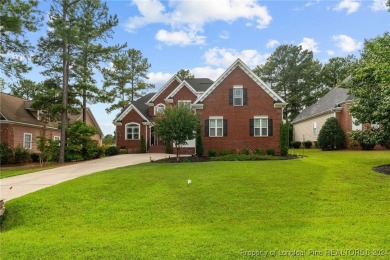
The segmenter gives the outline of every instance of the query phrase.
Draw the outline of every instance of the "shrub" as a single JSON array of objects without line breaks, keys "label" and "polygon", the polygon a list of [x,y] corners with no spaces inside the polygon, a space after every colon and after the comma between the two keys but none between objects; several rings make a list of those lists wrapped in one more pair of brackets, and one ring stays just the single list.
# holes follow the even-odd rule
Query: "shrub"
[{"label": "shrub", "polygon": [[219,151],[219,155],[221,156],[225,156],[230,154],[232,153],[228,150],[222,149]]},{"label": "shrub", "polygon": [[14,163],[17,164],[23,163],[28,161],[31,157],[30,158],[30,154],[28,150],[23,148],[20,146],[19,146],[14,149]]},{"label": "shrub", "polygon": [[321,129],[319,133],[317,142],[318,146],[321,150],[334,150],[343,148],[345,145],[345,134],[338,121],[336,117],[331,117],[326,120],[324,125]]},{"label": "shrub", "polygon": [[267,148],[266,150],[266,154],[271,156],[275,155],[275,149],[271,148]]},{"label": "shrub", "polygon": [[1,142],[0,145],[0,165],[4,164],[11,163],[13,158],[13,152],[11,148],[9,148],[8,144],[4,142]]},{"label": "shrub", "polygon": [[291,146],[296,149],[299,149],[301,146],[302,142],[298,141],[295,141],[291,143]]},{"label": "shrub", "polygon": [[249,155],[250,154],[250,150],[247,148],[243,148],[242,150],[242,154],[247,155]]},{"label": "shrub", "polygon": [[256,148],[255,151],[257,155],[263,155],[263,149],[259,148]]},{"label": "shrub", "polygon": [[127,149],[120,149],[119,152],[121,154],[127,154],[128,153]]},{"label": "shrub", "polygon": [[360,145],[363,150],[373,150],[375,146],[378,142],[377,137],[375,131],[375,129],[364,129],[366,130],[357,131],[353,131],[349,133],[350,136],[352,140],[358,141]]},{"label": "shrub", "polygon": [[308,140],[303,142],[304,147],[308,149],[312,148],[312,142]]},{"label": "shrub", "polygon": [[198,125],[196,131],[196,153],[198,157],[202,157],[204,154],[204,150],[202,138],[201,127],[202,126]]},{"label": "shrub", "polygon": [[147,148],[146,143],[146,141],[143,135],[141,135],[141,151],[140,149],[141,153],[146,153]]},{"label": "shrub", "polygon": [[110,147],[106,149],[105,154],[107,156],[113,156],[118,154],[118,150],[117,147],[113,146],[110,146]]},{"label": "shrub", "polygon": [[211,157],[215,157],[216,155],[216,150],[214,149],[209,149],[208,152],[208,156]]},{"label": "shrub", "polygon": [[288,154],[289,133],[289,124],[285,123],[282,123],[280,126],[280,146],[281,156],[287,156]]},{"label": "shrub", "polygon": [[39,162],[40,156],[38,153],[31,153],[31,156],[30,154],[32,162]]}]

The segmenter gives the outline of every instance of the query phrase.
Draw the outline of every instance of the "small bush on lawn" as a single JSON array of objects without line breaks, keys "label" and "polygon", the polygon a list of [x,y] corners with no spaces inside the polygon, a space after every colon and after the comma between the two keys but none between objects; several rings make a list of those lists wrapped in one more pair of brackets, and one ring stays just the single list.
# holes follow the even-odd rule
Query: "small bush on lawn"
[{"label": "small bush on lawn", "polygon": [[257,147],[255,151],[257,155],[263,155],[263,149],[259,148],[258,149]]},{"label": "small bush on lawn", "polygon": [[113,156],[118,154],[118,150],[117,147],[113,146],[111,146],[107,148],[105,152],[105,155],[108,156]]},{"label": "small bush on lawn", "polygon": [[9,147],[7,143],[3,142],[1,142],[0,145],[0,165],[7,164],[7,163],[11,163],[13,158],[13,150],[10,148]]},{"label": "small bush on lawn", "polygon": [[211,157],[215,157],[216,155],[216,150],[214,149],[209,149],[208,152],[208,156]]},{"label": "small bush on lawn", "polygon": [[23,163],[29,161],[30,158],[31,160],[30,154],[28,150],[23,148],[19,146],[14,149],[14,163],[17,164]]},{"label": "small bush on lawn", "polygon": [[298,141],[295,141],[291,143],[291,146],[296,149],[299,149],[301,146],[302,142]]},{"label": "small bush on lawn", "polygon": [[30,154],[32,162],[39,162],[40,155],[37,153],[31,153],[31,156]]},{"label": "small bush on lawn", "polygon": [[358,141],[360,145],[363,150],[373,150],[376,144],[378,144],[377,136],[375,132],[375,129],[364,129],[366,130],[354,131],[350,132],[349,134],[352,140],[357,141]]},{"label": "small bush on lawn", "polygon": [[312,142],[308,140],[308,141],[303,142],[304,147],[307,149],[313,148],[312,147]]},{"label": "small bush on lawn", "polygon": [[345,134],[338,121],[335,117],[331,117],[326,120],[325,123],[321,129],[318,136],[318,140],[317,140],[319,148],[322,150],[334,150],[344,148],[345,144]]},{"label": "small bush on lawn", "polygon": [[220,156],[225,156],[231,154],[231,152],[230,151],[225,149],[221,149],[219,153]]},{"label": "small bush on lawn", "polygon": [[266,154],[271,156],[275,155],[275,149],[271,148],[267,148],[266,150]]}]

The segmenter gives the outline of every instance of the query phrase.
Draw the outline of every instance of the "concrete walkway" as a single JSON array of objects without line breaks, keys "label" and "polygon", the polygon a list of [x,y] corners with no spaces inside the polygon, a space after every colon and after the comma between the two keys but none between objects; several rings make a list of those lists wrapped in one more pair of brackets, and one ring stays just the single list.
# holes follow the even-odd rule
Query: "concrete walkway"
[{"label": "concrete walkway", "polygon": [[156,153],[151,154],[147,153],[145,154],[130,154],[120,155],[93,160],[55,168],[33,173],[27,174],[1,179],[0,180],[0,199],[7,201],[44,188],[82,176],[91,174],[97,172],[146,162],[150,162],[150,157],[153,161],[170,156],[166,154]]}]

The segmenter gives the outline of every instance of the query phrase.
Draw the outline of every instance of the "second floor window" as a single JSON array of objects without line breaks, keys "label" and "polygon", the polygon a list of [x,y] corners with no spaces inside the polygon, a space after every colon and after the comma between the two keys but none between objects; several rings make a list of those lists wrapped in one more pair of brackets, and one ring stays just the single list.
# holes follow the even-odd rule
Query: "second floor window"
[{"label": "second floor window", "polygon": [[242,106],[243,104],[243,89],[241,88],[234,88],[233,91],[233,105],[236,106]]},{"label": "second floor window", "polygon": [[159,114],[159,113],[163,114],[165,110],[165,105],[163,104],[158,104],[155,108],[155,115]]}]

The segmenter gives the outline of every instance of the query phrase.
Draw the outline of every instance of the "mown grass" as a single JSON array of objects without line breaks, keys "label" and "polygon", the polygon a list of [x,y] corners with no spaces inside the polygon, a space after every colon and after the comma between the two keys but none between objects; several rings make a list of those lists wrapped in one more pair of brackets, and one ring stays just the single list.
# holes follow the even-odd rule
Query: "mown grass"
[{"label": "mown grass", "polygon": [[0,167],[0,179],[29,173],[40,171],[56,167],[53,165],[46,166],[42,166],[42,167],[36,164],[34,164],[34,165],[30,167],[24,166],[14,166],[4,167]]},{"label": "mown grass", "polygon": [[[390,163],[390,151],[373,151],[369,152],[355,151],[332,152],[306,151],[307,157],[293,160],[270,161],[189,163],[185,164],[145,164],[102,172],[63,183],[7,202],[7,214],[0,237],[2,259],[64,258],[163,259],[177,258],[220,259],[243,258],[243,251],[266,251],[281,250],[276,253],[302,249],[310,259],[309,249],[321,251],[326,258],[336,258],[326,254],[326,250],[368,250],[372,254],[361,258],[386,259],[390,256],[374,256],[374,250],[383,249],[390,253],[390,176],[371,171],[373,166]],[[192,179],[192,185],[187,184],[188,179]]]}]

